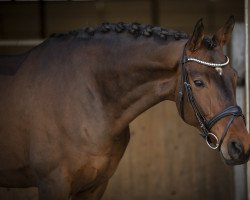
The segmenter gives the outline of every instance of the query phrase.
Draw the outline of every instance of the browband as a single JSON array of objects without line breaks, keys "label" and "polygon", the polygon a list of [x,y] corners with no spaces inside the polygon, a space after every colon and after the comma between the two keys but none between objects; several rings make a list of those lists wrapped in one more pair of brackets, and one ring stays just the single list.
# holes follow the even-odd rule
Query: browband
[{"label": "browband", "polygon": [[218,67],[222,67],[226,66],[229,62],[229,58],[226,56],[225,55],[226,61],[227,62],[221,63],[215,63],[207,62],[202,60],[196,59],[198,58],[187,57],[186,61],[190,61],[197,62],[197,63],[205,65],[211,67],[215,68]]}]

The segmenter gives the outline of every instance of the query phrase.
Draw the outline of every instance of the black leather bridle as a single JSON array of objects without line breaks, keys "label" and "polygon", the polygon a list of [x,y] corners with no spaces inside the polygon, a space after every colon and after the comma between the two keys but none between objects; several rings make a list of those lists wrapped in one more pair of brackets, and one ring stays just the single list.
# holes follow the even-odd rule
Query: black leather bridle
[{"label": "black leather bridle", "polygon": [[[201,135],[206,141],[209,147],[213,149],[220,149],[224,139],[231,125],[236,117],[241,116],[245,122],[245,118],[240,107],[236,105],[229,106],[223,111],[213,117],[209,120],[206,119],[201,110],[201,109],[197,103],[193,94],[191,86],[189,80],[188,73],[186,67],[187,62],[197,62],[202,65],[209,66],[213,67],[213,65],[223,67],[227,65],[229,61],[228,56],[226,62],[222,64],[210,63],[194,58],[187,57],[186,52],[186,47],[184,47],[183,55],[181,61],[181,77],[178,98],[179,109],[181,116],[184,121],[184,92],[187,96],[188,100],[192,107],[201,130]],[[228,116],[232,116],[231,117],[225,128],[220,140],[219,140],[215,134],[211,133],[211,130],[214,125],[223,118]]]}]

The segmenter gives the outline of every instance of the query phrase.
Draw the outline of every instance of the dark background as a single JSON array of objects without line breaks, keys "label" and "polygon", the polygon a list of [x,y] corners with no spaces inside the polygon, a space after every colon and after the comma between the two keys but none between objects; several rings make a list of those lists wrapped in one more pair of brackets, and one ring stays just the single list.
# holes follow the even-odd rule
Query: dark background
[{"label": "dark background", "polygon": [[[103,199],[108,200],[150,200],[154,199],[161,200],[200,200],[235,199],[235,189],[234,170],[223,163],[220,158],[218,152],[210,150],[198,134],[197,130],[185,124],[180,118],[173,102],[164,102],[147,111],[136,119],[131,125],[131,141],[115,175],[111,180]],[[48,1],[22,2],[18,1],[0,2],[0,54],[7,54],[20,53],[29,49],[43,40],[51,34],[57,32],[65,32],[85,26],[94,26],[104,22],[137,22],[156,25],[186,32],[191,34],[194,26],[198,19],[203,18],[206,32],[211,35],[221,26],[222,26],[231,14],[235,16],[237,23],[244,23],[244,0],[234,0],[110,0],[96,1],[66,1],[54,2]],[[35,188],[23,189],[9,189],[1,188],[0,193],[0,199],[33,199],[37,199],[37,192]]]}]

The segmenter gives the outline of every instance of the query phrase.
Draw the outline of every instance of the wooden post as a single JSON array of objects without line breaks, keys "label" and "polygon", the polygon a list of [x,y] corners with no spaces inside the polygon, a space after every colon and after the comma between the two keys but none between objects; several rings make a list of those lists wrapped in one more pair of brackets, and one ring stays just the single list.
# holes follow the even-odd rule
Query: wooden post
[{"label": "wooden post", "polygon": [[[250,15],[248,14],[250,9],[249,10],[250,5],[249,4],[249,0],[245,0],[245,36],[246,34],[245,41],[245,66],[246,70],[245,72],[246,98],[246,116],[247,128],[249,132],[250,130],[250,123],[249,125],[250,119],[250,109],[249,104],[250,98],[249,94],[250,94],[249,88],[250,90],[250,84],[249,77],[250,79],[249,70],[249,66],[250,64],[249,59],[250,55],[249,51],[250,47],[249,38],[250,36],[249,31],[249,27]],[[247,174],[248,192],[248,200],[250,200],[250,164],[248,161],[247,168]]]},{"label": "wooden post", "polygon": [[97,15],[98,17],[98,22],[99,24],[105,22],[106,22],[105,9],[105,0],[97,0],[95,3]]},{"label": "wooden post", "polygon": [[[233,67],[237,70],[239,78],[238,79],[236,96],[237,102],[237,104],[245,110],[246,106],[245,101],[245,82],[244,84],[245,76],[245,39],[244,41],[245,33],[245,27],[244,23],[240,23],[238,21],[235,25],[234,30],[232,36],[231,55],[231,63]],[[234,167],[234,172],[235,200],[246,200],[247,198],[247,184],[246,169],[246,165],[237,165],[235,166]]]},{"label": "wooden post", "polygon": [[152,25],[156,26],[159,25],[159,4],[158,0],[151,0],[151,19]]},{"label": "wooden post", "polygon": [[41,0],[40,0],[39,5],[39,19],[40,27],[39,34],[40,38],[45,38],[46,36],[46,23],[45,16],[46,18],[45,13],[45,2]]}]

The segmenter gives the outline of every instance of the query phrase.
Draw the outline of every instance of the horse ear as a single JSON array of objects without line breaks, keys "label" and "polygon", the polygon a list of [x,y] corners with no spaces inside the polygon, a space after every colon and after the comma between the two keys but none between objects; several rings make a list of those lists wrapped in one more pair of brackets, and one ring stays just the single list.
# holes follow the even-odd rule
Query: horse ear
[{"label": "horse ear", "polygon": [[201,18],[196,24],[192,35],[190,39],[188,40],[187,44],[187,48],[191,51],[196,51],[201,45],[201,43],[204,37],[204,26]]},{"label": "horse ear", "polygon": [[222,47],[230,40],[232,32],[234,27],[235,21],[234,16],[230,16],[229,18],[223,27],[220,28],[213,37],[212,39],[214,43],[215,42],[216,45]]}]

